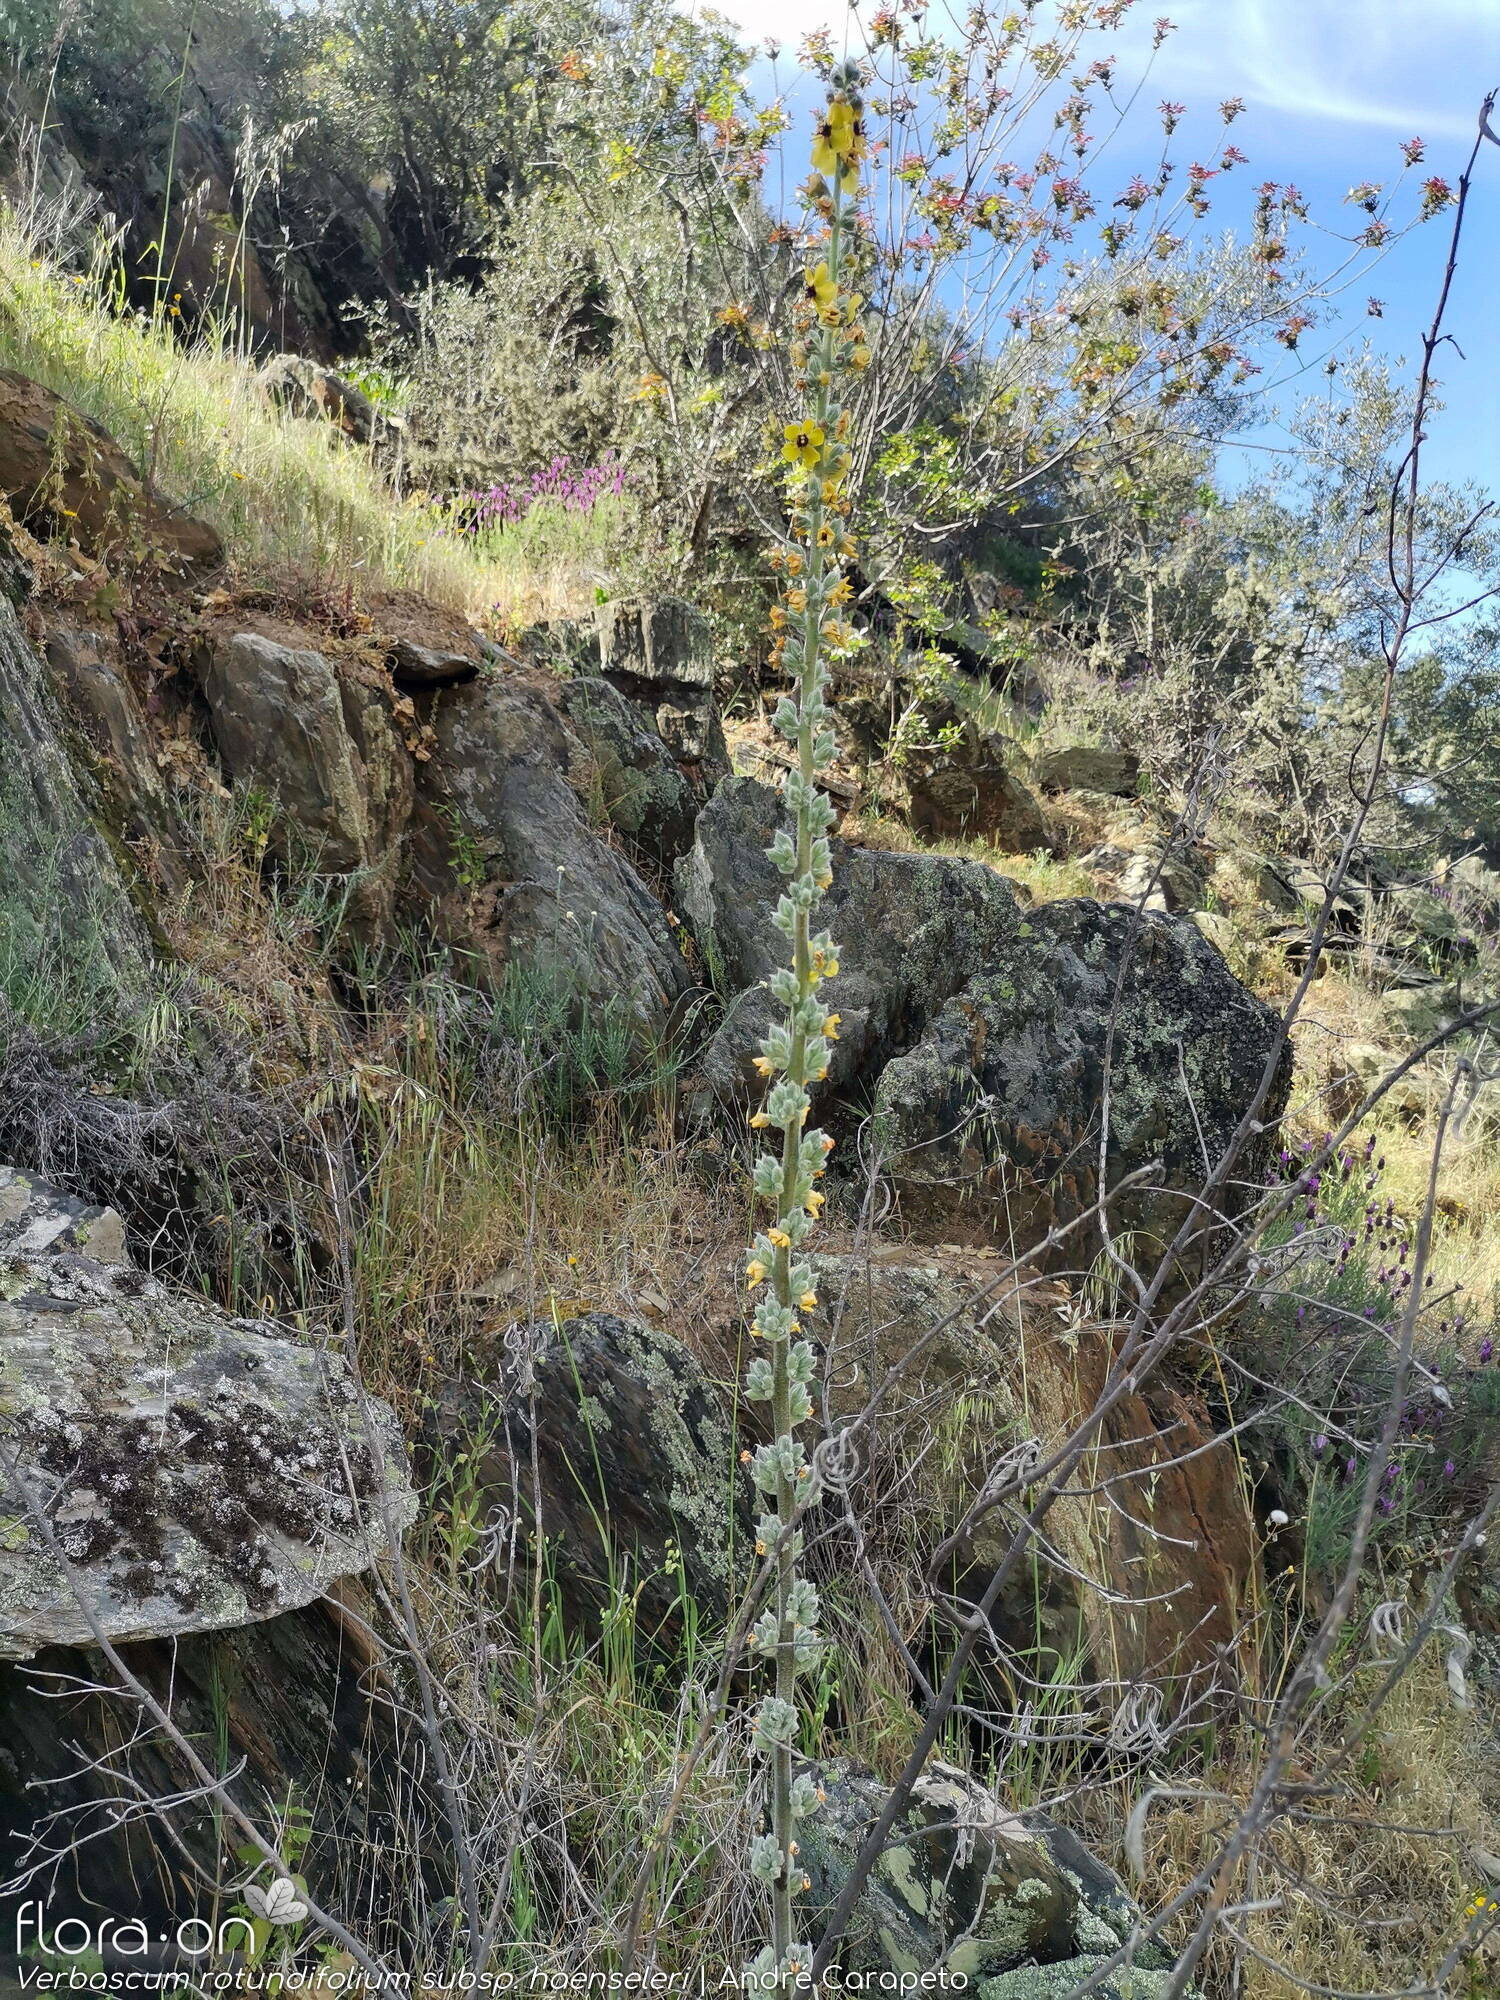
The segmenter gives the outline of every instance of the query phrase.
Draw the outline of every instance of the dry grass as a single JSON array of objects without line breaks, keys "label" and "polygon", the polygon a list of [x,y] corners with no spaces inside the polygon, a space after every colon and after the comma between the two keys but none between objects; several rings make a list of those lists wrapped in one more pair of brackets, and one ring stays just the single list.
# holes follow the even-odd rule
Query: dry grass
[{"label": "dry grass", "polygon": [[[1379,1714],[1371,1739],[1356,1751],[1338,1791],[1309,1801],[1305,1814],[1274,1835],[1255,1884],[1240,1883],[1248,1895],[1278,1902],[1245,1920],[1245,1941],[1260,1958],[1245,1954],[1242,1987],[1231,1985],[1232,1950],[1224,1938],[1211,1947],[1204,1984],[1210,1997],[1239,1991],[1257,2000],[1293,2000],[1310,1989],[1372,1994],[1408,1991],[1438,1964],[1464,1928],[1464,1907],[1485,1882],[1472,1853],[1495,1847],[1496,1756],[1474,1715],[1454,1708],[1436,1648],[1430,1646]],[[1164,1902],[1203,1866],[1224,1823],[1224,1806],[1175,1801],[1151,1814],[1144,1855],[1155,1898]],[[1203,1783],[1241,1801],[1259,1749],[1254,1739],[1226,1743],[1202,1774]],[[1478,1983],[1445,1989],[1461,1995],[1494,1994],[1500,1967],[1473,1966]],[[1338,1747],[1338,1714],[1325,1715],[1323,1742],[1307,1746],[1310,1764]],[[1374,1676],[1366,1673],[1359,1697],[1373,1692]],[[1356,1697],[1346,1702],[1351,1717],[1361,1705]]]},{"label": "dry grass", "polygon": [[887,851],[929,853],[977,861],[1018,886],[1026,903],[1044,903],[1070,897],[1097,895],[1099,885],[1075,859],[1054,857],[1042,851],[1023,855],[1002,852],[981,839],[926,842],[903,820],[875,813],[859,813],[846,820],[841,833],[856,845]]},{"label": "dry grass", "polygon": [[[1299,1081],[1294,1097],[1294,1122],[1307,1137],[1321,1132],[1350,1112],[1362,1092],[1400,1060],[1409,1046],[1383,995],[1343,971],[1330,971],[1311,985],[1295,1034]],[[1434,1269],[1440,1284],[1461,1284],[1471,1304],[1485,1309],[1500,1298],[1500,1146],[1492,1084],[1472,1112],[1445,1140],[1440,1170]],[[1369,1125],[1384,1163],[1381,1187],[1408,1221],[1414,1224],[1426,1201],[1434,1148],[1451,1079],[1451,1059],[1440,1055],[1426,1061],[1397,1084],[1373,1114]]]}]

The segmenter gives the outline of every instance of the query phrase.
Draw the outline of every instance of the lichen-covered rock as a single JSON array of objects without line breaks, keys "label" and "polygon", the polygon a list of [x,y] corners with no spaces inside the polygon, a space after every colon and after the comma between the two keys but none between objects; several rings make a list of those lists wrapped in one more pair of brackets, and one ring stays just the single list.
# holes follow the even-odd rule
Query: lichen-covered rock
[{"label": "lichen-covered rock", "polygon": [[[1157,1183],[1123,1190],[1109,1204],[1113,1230],[1139,1233],[1138,1254],[1169,1238],[1192,1208],[1254,1095],[1279,1032],[1276,1014],[1238,983],[1209,942],[1191,924],[1157,913],[1080,899],[1041,906],[1018,929],[1014,944],[942,1009],[917,1047],[885,1068],[877,1091],[877,1125],[892,1177],[915,1213],[935,1206],[947,1213],[966,1201],[980,1222],[986,1197],[1023,1241],[1083,1214],[1102,1191],[1112,1191],[1136,1169],[1159,1165]],[[1290,1050],[1283,1050],[1261,1117],[1263,1126],[1236,1163],[1223,1206],[1263,1171],[1270,1129],[1283,1107],[1290,1079]],[[1087,1245],[1073,1243],[1069,1261],[1078,1262]]]},{"label": "lichen-covered rock", "polygon": [[488,960],[495,972],[555,984],[580,1007],[623,1012],[646,1039],[664,1034],[673,1005],[689,987],[687,968],[660,905],[627,859],[592,829],[566,775],[578,754],[578,744],[550,704],[538,694],[487,677],[437,693],[431,714],[435,753],[420,771],[421,805],[412,841],[416,887],[448,910],[450,933]]},{"label": "lichen-covered rock", "polygon": [[[854,1906],[835,1956],[842,1973],[877,1981],[938,1971],[989,2000],[1065,2000],[1077,1982],[1141,1932],[1142,1914],[1118,1878],[1070,1833],[1043,1815],[1010,1813],[987,1788],[963,1771],[933,1760],[919,1778]],[[824,1793],[824,1803],[799,1825],[800,1857],[810,1882],[800,1899],[810,1937],[815,1943],[888,1796],[887,1786],[866,1769],[843,1761],[805,1767]],[[1098,1989],[1115,2000],[1147,2000],[1161,1993],[1172,1956],[1162,1945],[1143,1941],[1134,1946],[1129,1965]]]},{"label": "lichen-covered rock", "polygon": [[[1085,1953],[1094,1965],[1133,1933],[1140,1913],[1116,1877],[1070,1834],[1039,1815],[1015,1815],[967,1773],[934,1760],[918,1780],[871,1871],[837,1951],[844,1973],[916,1975],[942,1967],[951,1979],[985,1982],[1009,1973],[1022,1982],[1001,1992],[1029,1993],[1022,1969],[1076,1964]],[[811,1884],[801,1898],[811,1936],[816,1940],[889,1793],[884,1783],[864,1768],[841,1761],[807,1768],[825,1795],[823,1804],[799,1826],[800,1855]],[[1137,1953],[1142,1968],[1167,1964],[1161,1948],[1146,1944]],[[1068,1991],[1043,1984],[1038,1992]]]},{"label": "lichen-covered rock", "polygon": [[184,568],[199,571],[216,567],[224,557],[218,532],[148,488],[119,444],[98,423],[39,383],[13,370],[0,368],[0,488],[19,518],[40,533],[64,531],[90,553],[118,549],[149,549]]},{"label": "lichen-covered rock", "polygon": [[[665,1331],[600,1312],[511,1327],[492,1378],[452,1381],[439,1399],[433,1420],[440,1464],[464,1450],[494,1527],[519,1518],[534,1526],[539,1512],[549,1568],[568,1616],[593,1623],[615,1589],[637,1594],[637,1627],[646,1638],[677,1626],[684,1592],[705,1614],[722,1615],[750,1533],[749,1495],[736,1463],[734,1433],[725,1401],[686,1346]],[[534,1449],[540,1494],[539,1510],[531,1474]]]},{"label": "lichen-covered rock", "polygon": [[690,845],[699,802],[691,784],[657,730],[649,710],[626,699],[614,686],[596,675],[562,682],[556,701],[590,756],[601,809],[635,854],[657,869],[669,867]]},{"label": "lichen-covered rock", "polygon": [[59,1190],[41,1179],[7,1165],[0,1165],[0,1256],[33,1257],[60,1250],[84,1250],[91,1259],[104,1266],[129,1264],[122,1219],[113,1208],[93,1204]]},{"label": "lichen-covered rock", "polygon": [[[308,1603],[334,1580],[367,1568],[416,1515],[399,1430],[389,1408],[360,1394],[339,1354],[303,1345],[276,1324],[236,1320],[195,1298],[175,1295],[138,1270],[65,1253],[0,1261],[0,1423],[16,1475],[0,1470],[0,1655],[23,1659],[45,1646],[95,1643],[80,1591],[110,1640],[152,1638],[239,1625]],[[35,1517],[44,1511],[51,1540]]]},{"label": "lichen-covered rock", "polygon": [[[978,2000],[1069,2000],[1084,1987],[1084,1982],[1097,1974],[1112,1953],[1097,1953],[1041,1966],[1024,1968],[979,1981],[976,1988]],[[1170,1987],[1170,1969],[1149,1968],[1139,1964],[1118,1969],[1088,1989],[1093,2000],[1163,2000]],[[1187,1988],[1183,2000],[1196,2000],[1197,1988]]]},{"label": "lichen-covered rock", "polygon": [[[883,1061],[916,1040],[944,1002],[978,971],[1007,956],[1020,916],[1010,885],[983,864],[949,857],[888,852],[835,844],[833,884],[819,917],[843,950],[840,973],[822,990],[841,1022],[825,1090],[838,1091],[874,1074]],[[785,961],[785,941],[770,919],[783,882],[764,850],[785,815],[780,795],[752,779],[733,779],[721,786],[698,819],[693,847],[676,868],[677,907],[694,932],[716,988],[734,1002],[704,1056],[704,1075],[720,1094],[738,1095],[761,1088],[752,1064],[774,1008],[761,983]]]}]

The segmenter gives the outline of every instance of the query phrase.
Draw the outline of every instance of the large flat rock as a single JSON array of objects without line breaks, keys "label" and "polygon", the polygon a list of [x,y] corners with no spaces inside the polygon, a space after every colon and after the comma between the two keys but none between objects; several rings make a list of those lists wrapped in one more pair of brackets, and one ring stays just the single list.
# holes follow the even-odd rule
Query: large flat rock
[{"label": "large flat rock", "polygon": [[89,1645],[98,1637],[84,1605],[110,1641],[158,1638],[242,1625],[309,1603],[336,1579],[365,1569],[414,1518],[416,1506],[397,1422],[386,1405],[362,1396],[338,1353],[303,1344],[273,1323],[236,1320],[199,1300],[173,1294],[141,1271],[64,1253],[0,1259],[0,1657],[25,1658],[48,1644]]}]

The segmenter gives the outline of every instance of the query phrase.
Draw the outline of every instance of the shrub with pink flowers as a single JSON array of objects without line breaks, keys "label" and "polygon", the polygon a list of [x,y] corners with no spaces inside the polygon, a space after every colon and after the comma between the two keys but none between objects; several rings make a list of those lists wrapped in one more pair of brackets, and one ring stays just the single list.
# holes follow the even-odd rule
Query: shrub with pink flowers
[{"label": "shrub with pink flowers", "polygon": [[590,514],[602,499],[624,493],[629,479],[623,460],[610,451],[596,464],[575,469],[568,455],[559,455],[524,481],[496,483],[467,495],[466,517],[472,531],[515,525],[540,503],[552,502],[570,514]]}]

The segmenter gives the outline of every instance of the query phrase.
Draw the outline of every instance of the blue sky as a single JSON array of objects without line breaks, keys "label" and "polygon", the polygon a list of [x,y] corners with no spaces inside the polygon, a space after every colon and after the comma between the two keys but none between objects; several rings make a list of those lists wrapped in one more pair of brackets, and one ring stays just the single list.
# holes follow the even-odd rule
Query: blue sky
[{"label": "blue sky", "polygon": [[[1143,99],[1177,98],[1208,111],[1224,97],[1243,96],[1248,106],[1233,135],[1251,157],[1243,188],[1265,179],[1296,182],[1335,226],[1353,227],[1343,196],[1356,182],[1393,180],[1399,168],[1398,142],[1419,135],[1428,145],[1422,172],[1455,181],[1472,140],[1480,99],[1500,81],[1500,0],[1175,0],[1138,0],[1138,20],[1121,45],[1146,50],[1152,18],[1165,12],[1177,30],[1155,57]],[[1447,323],[1463,354],[1446,349],[1443,370],[1449,412],[1432,435],[1428,472],[1500,487],[1500,147],[1486,146],[1478,171],[1464,260]],[[1430,314],[1448,237],[1440,220],[1394,249],[1352,299],[1345,330],[1395,356],[1411,356]],[[807,29],[825,24],[839,37],[850,15],[840,0],[717,0],[722,11],[756,41],[774,37],[791,52]],[[1364,316],[1368,291],[1383,298],[1386,313],[1378,322]],[[1218,205],[1215,221],[1233,223],[1232,197]],[[1184,127],[1182,155],[1191,155],[1192,125]]]}]

